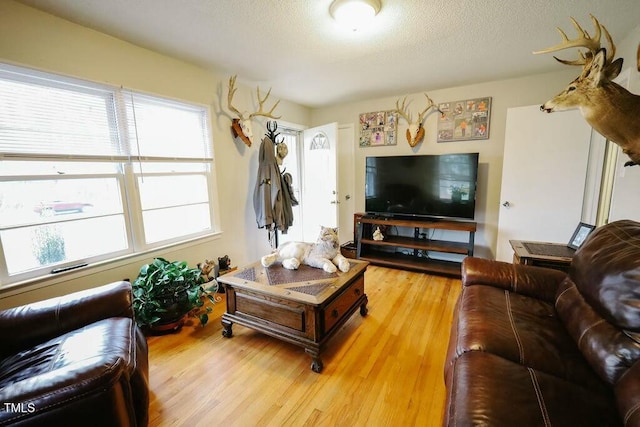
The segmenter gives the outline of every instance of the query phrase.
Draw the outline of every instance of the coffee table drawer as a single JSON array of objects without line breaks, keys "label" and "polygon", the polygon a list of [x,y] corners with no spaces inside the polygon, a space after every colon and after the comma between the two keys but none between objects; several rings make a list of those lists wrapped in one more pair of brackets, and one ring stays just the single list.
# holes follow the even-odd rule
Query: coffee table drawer
[{"label": "coffee table drawer", "polygon": [[323,333],[325,333],[331,329],[348,311],[353,305],[364,293],[364,277],[362,275],[341,294],[326,307],[324,311],[324,328]]},{"label": "coffee table drawer", "polygon": [[275,327],[282,327],[289,328],[298,332],[305,332],[305,308],[303,305],[280,300],[273,298],[269,298],[239,292],[235,292],[235,308],[232,312],[239,316],[250,316],[268,322]]}]

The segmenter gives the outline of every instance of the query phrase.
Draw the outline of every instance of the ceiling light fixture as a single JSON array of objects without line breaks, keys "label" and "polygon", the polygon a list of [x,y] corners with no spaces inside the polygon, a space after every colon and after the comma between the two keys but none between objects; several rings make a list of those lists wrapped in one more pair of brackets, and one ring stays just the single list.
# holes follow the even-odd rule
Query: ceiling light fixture
[{"label": "ceiling light fixture", "polygon": [[335,0],[331,3],[329,11],[331,15],[339,24],[348,28],[354,32],[367,26],[381,9],[381,0]]}]

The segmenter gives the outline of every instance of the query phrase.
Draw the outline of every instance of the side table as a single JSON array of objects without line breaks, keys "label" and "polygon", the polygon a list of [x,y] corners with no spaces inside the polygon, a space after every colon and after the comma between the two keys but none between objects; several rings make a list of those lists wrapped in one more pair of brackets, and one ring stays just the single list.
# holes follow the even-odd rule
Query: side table
[{"label": "side table", "polygon": [[572,257],[570,256],[543,255],[531,253],[526,247],[525,243],[531,243],[555,246],[559,249],[568,249],[565,244],[542,242],[528,242],[517,240],[511,240],[509,241],[514,252],[513,263],[518,264],[538,266],[555,269],[561,271],[568,272]]}]

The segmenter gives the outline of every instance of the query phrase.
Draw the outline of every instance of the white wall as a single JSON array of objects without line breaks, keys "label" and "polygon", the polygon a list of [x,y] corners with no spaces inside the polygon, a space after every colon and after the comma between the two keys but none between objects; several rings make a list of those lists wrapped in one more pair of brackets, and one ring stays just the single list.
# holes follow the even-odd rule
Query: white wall
[{"label": "white wall", "polygon": [[[252,195],[257,172],[259,140],[249,148],[240,141],[232,138],[226,104],[228,75],[205,69],[162,55],[8,0],[1,0],[0,5],[0,61],[26,66],[94,81],[116,85],[196,103],[210,105],[217,181],[219,190],[220,223],[222,234],[219,238],[203,239],[193,244],[176,247],[121,261],[53,277],[41,282],[0,292],[0,309],[125,278],[135,278],[140,266],[156,256],[187,260],[192,266],[198,262],[228,254],[235,266],[254,260],[270,251],[266,231],[257,229],[252,203]],[[289,122],[308,126],[311,112],[306,108],[283,100],[275,111]],[[249,111],[256,107],[255,89],[240,85],[233,103],[240,109]],[[254,120],[254,134],[259,137],[265,134],[264,122]]]},{"label": "white wall", "polygon": [[[541,104],[565,87],[576,75],[576,68],[558,65],[558,72],[515,79],[490,82],[452,88],[436,90],[423,89],[437,103],[490,96],[492,100],[492,106],[490,128],[490,138],[486,140],[440,143],[436,142],[437,117],[435,113],[428,116],[425,123],[426,135],[424,141],[412,149],[408,144],[404,136],[407,125],[401,118],[398,130],[398,145],[381,147],[355,148],[355,211],[359,212],[364,210],[364,162],[366,156],[383,155],[433,154],[476,151],[480,153],[480,162],[476,214],[478,229],[476,236],[476,256],[494,259],[496,251],[498,218],[500,210],[500,193],[506,114],[507,109],[511,107]],[[354,123],[356,135],[354,139],[358,145],[358,122],[360,113],[394,109],[397,96],[326,107],[312,111],[312,125],[316,126],[325,123],[336,121],[340,123]],[[407,94],[407,101],[412,100],[410,109],[416,114],[419,108],[423,108],[424,97],[423,92]],[[541,56],[540,60],[554,61],[552,57]],[[535,186],[535,177],[530,184]],[[586,140],[585,147],[590,143]]]}]

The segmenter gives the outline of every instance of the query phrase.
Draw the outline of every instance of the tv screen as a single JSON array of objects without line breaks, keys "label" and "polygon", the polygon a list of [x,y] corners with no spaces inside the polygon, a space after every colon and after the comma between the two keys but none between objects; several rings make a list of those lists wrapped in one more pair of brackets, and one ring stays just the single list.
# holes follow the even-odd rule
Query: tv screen
[{"label": "tv screen", "polygon": [[365,209],[367,213],[383,215],[429,217],[474,219],[475,203],[479,153],[465,153],[463,154],[426,155],[391,156],[387,157],[366,157],[365,193]]}]

